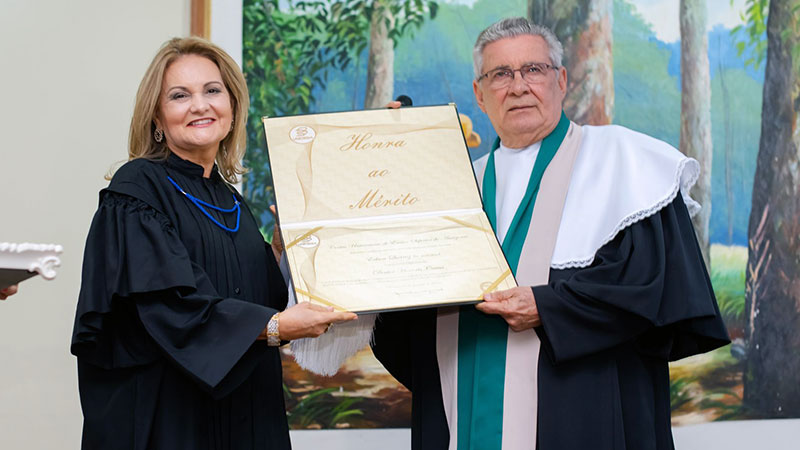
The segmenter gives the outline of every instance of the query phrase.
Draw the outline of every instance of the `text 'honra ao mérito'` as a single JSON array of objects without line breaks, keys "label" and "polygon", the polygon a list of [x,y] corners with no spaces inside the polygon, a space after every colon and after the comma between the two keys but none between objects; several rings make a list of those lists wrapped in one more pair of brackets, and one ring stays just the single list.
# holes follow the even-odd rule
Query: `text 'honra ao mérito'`
[{"label": "text 'honra ao m\u00e9rito'", "polygon": [[399,149],[406,146],[406,142],[403,140],[394,140],[372,141],[373,134],[369,132],[365,133],[357,134],[352,134],[347,137],[347,142],[338,148],[342,151],[349,151],[388,149]]}]

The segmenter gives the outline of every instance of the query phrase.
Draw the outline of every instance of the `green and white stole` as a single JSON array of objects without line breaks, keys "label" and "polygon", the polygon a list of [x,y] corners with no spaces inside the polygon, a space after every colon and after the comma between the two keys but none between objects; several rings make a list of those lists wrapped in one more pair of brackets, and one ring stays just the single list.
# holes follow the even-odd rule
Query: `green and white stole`
[{"label": "green and white stole", "polygon": [[[445,408],[450,429],[450,450],[535,450],[537,381],[539,341],[534,331],[512,332],[502,317],[483,314],[471,306],[440,309],[437,327],[437,349]],[[580,146],[580,127],[572,125],[562,112],[558,125],[542,142],[523,198],[518,207],[501,247],[520,286],[530,286],[546,283],[573,162]],[[497,140],[490,154],[483,174],[476,174],[482,182],[484,208],[496,233],[496,177],[494,165],[494,151],[500,145]],[[525,239],[530,235],[537,239]]]}]

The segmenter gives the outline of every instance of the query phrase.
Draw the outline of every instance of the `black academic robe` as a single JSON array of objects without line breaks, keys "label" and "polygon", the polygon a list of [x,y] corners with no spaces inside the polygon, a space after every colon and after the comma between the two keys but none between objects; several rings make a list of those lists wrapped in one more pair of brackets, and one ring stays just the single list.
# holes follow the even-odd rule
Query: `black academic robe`
[{"label": "black academic robe", "polygon": [[[256,339],[274,313],[286,307],[287,291],[273,255],[261,236],[255,220],[239,195],[214,170],[210,178],[204,178],[201,167],[171,154],[165,161],[136,159],[119,168],[108,188],[100,192],[100,203],[88,235],[71,351],[77,356],[81,404],[84,417],[82,449],[193,449],[290,449],[282,388],[281,367],[278,349]],[[234,196],[242,205],[239,231],[230,233],[217,226],[168,181],[168,175],[187,193],[225,209],[234,206]],[[206,210],[227,227],[235,226],[237,215]]]},{"label": "black academic robe", "polygon": [[[543,325],[535,329],[542,343],[538,368],[538,419],[537,446],[539,450],[591,449],[596,450],[672,450],[668,362],[714,349],[729,342],[684,202],[679,195],[673,202],[654,215],[628,227],[598,251],[591,267],[550,271],[549,284],[532,287]],[[449,434],[444,411],[436,352],[436,309],[382,314],[377,323],[373,351],[390,373],[412,392],[412,450],[447,449]]]}]

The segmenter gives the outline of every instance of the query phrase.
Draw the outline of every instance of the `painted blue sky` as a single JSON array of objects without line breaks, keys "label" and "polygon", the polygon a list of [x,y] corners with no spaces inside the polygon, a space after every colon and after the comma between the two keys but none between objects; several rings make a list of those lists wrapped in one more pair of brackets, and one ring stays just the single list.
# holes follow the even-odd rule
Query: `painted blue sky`
[{"label": "painted blue sky", "polygon": [[[674,42],[680,40],[679,19],[679,0],[634,0],[630,3],[635,4],[642,17],[648,22],[659,40],[666,42]],[[707,27],[709,31],[721,24],[725,28],[730,29],[742,23],[740,14],[745,8],[745,0],[707,0]]]},{"label": "painted blue sky", "polygon": [[[679,0],[631,0],[632,4],[636,5],[637,9],[644,19],[649,23],[657,38],[666,43],[674,42],[680,40],[679,21]],[[730,29],[742,23],[740,14],[745,8],[745,0],[707,0],[707,27],[709,31],[721,24],[725,28]],[[445,3],[473,5],[476,0],[439,0]]]}]

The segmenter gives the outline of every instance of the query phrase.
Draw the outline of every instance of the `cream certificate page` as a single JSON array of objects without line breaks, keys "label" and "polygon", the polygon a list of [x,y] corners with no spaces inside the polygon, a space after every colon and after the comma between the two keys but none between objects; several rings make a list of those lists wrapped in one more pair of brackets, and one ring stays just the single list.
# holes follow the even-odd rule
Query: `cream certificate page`
[{"label": "cream certificate page", "polygon": [[263,118],[281,232],[298,301],[308,301],[358,313],[459,304],[476,303],[488,292],[517,286],[484,211],[455,105],[438,106],[344,112],[269,118]]}]

